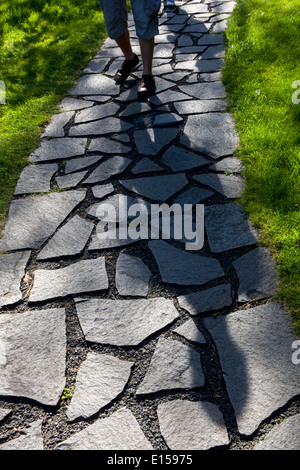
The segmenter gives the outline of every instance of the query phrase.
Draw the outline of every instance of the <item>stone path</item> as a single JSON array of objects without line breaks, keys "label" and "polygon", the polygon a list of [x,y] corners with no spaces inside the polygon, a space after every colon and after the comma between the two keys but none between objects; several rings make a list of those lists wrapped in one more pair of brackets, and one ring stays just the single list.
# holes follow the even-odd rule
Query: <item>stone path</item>
[{"label": "stone path", "polygon": [[[226,110],[226,93],[221,79],[224,51],[224,31],[235,4],[231,1],[176,1],[176,8],[160,9],[160,33],[157,37],[154,55],[157,94],[144,103],[137,102],[137,86],[142,72],[139,67],[121,89],[114,84],[113,76],[121,61],[120,51],[109,38],[60,106],[60,113],[54,115],[30,161],[20,176],[0,245],[0,449],[69,449],[146,450],[263,449],[299,449],[300,366],[292,357],[296,343],[285,307],[274,301],[277,279],[276,268],[267,250],[260,245],[258,234],[248,221],[238,200],[244,186],[240,161],[233,155],[239,141],[231,115]],[[110,238],[105,230],[105,203],[115,206],[120,227],[129,223],[118,206],[119,196],[131,204],[139,202],[146,210],[155,203],[205,205],[205,244],[200,250],[186,249],[186,235],[169,239],[135,239],[131,236]],[[140,53],[131,15],[129,23],[134,49]]]}]

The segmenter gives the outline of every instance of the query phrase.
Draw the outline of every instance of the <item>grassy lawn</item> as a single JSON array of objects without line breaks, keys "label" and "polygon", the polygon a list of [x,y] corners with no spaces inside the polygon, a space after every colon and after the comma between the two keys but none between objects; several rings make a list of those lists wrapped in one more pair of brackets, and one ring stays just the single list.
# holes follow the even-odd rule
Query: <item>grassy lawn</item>
[{"label": "grassy lawn", "polygon": [[241,143],[238,153],[244,164],[247,187],[242,201],[253,223],[261,230],[262,242],[270,247],[279,265],[281,281],[278,298],[286,302],[291,312],[295,331],[300,335],[300,165],[300,17],[299,0],[238,0],[237,6],[229,23],[227,38],[226,66],[223,72],[223,78],[229,98],[230,110],[233,114],[240,137]]},{"label": "grassy lawn", "polygon": [[6,86],[6,103],[0,106],[0,229],[3,227],[9,204],[21,171],[27,163],[28,156],[37,147],[42,127],[57,109],[57,104],[78,77],[88,62],[99,48],[102,40],[107,36],[98,0],[0,0],[0,80],[4,81]]}]

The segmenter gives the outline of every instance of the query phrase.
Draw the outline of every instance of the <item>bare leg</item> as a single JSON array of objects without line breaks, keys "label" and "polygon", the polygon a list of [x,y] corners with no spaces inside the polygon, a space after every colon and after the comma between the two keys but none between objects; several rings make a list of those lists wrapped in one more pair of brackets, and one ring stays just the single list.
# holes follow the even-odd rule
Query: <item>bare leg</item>
[{"label": "bare leg", "polygon": [[154,38],[149,40],[145,40],[139,39],[140,46],[143,64],[143,75],[152,75],[152,64],[153,58],[154,42]]},{"label": "bare leg", "polygon": [[130,37],[128,29],[123,35],[116,39],[116,42],[121,49],[124,55],[126,61],[127,60],[132,60],[134,57],[130,41]]}]

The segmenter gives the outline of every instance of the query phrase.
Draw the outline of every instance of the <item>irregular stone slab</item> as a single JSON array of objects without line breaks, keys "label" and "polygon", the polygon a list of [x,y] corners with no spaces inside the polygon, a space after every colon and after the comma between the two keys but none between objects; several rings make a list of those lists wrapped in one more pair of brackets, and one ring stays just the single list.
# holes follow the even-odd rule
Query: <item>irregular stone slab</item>
[{"label": "irregular stone slab", "polygon": [[115,451],[122,450],[154,450],[147,440],[133,414],[129,409],[123,408],[111,414],[111,416],[100,419],[83,430],[73,435],[68,439],[57,446],[54,450],[111,450]]},{"label": "irregular stone slab", "polygon": [[70,111],[74,110],[74,111],[86,108],[88,108],[94,105],[94,101],[87,101],[79,99],[70,98],[66,97],[61,102],[59,106],[60,106],[60,111],[63,112]]},{"label": "irregular stone slab", "polygon": [[190,148],[195,149],[216,158],[233,154],[239,143],[238,135],[235,129],[234,123],[230,113],[209,113],[207,114],[193,115],[188,117],[187,123],[185,127],[184,132],[180,140],[180,143],[189,147]]},{"label": "irregular stone slab", "polygon": [[174,105],[177,111],[180,115],[185,114],[197,114],[215,112],[225,111],[227,107],[227,102],[223,100],[205,99],[201,100],[197,100],[185,101],[175,102]]},{"label": "irregular stone slab", "polygon": [[118,95],[119,91],[119,87],[117,87],[115,83],[112,79],[105,76],[101,74],[92,74],[90,75],[85,75],[79,78],[76,84],[70,91],[70,95],[106,95],[110,96],[114,95]]},{"label": "irregular stone slab", "polygon": [[76,214],[71,220],[61,227],[53,237],[41,251],[37,257],[38,260],[42,260],[60,257],[77,255],[83,251],[94,228],[94,224],[81,218]]},{"label": "irregular stone slab", "polygon": [[257,243],[258,239],[258,234],[247,219],[241,205],[235,204],[226,204],[224,205],[218,205],[210,206],[205,208],[205,220],[206,230],[210,247],[213,253],[218,253],[232,249],[250,245]]},{"label": "irregular stone slab", "polygon": [[158,114],[153,123],[154,128],[155,127],[166,127],[164,126],[175,124],[183,121],[183,118],[175,114],[171,113]]},{"label": "irregular stone slab", "polygon": [[99,74],[103,72],[106,66],[108,65],[109,61],[110,60],[98,59],[92,59],[84,70],[84,73],[95,73]]},{"label": "irregular stone slab", "polygon": [[155,45],[153,55],[153,57],[166,58],[172,58],[173,54],[174,44],[170,43],[167,44],[163,43],[161,44]]},{"label": "irregular stone slab", "polygon": [[111,193],[114,191],[114,188],[112,184],[110,183],[108,184],[100,185],[92,187],[93,196],[96,198],[102,198]]},{"label": "irregular stone slab", "polygon": [[190,319],[182,325],[172,331],[174,332],[190,341],[202,344],[203,344],[207,343],[203,335],[199,330],[192,319]]},{"label": "irregular stone slab", "polygon": [[29,259],[32,252],[28,251],[14,253],[1,255],[0,258],[0,307],[14,304],[22,299],[22,293],[20,289],[20,285],[23,277],[25,274],[25,269]]},{"label": "irregular stone slab", "polygon": [[12,413],[12,410],[8,409],[0,408],[0,422],[2,421],[8,416]]},{"label": "irregular stone slab", "polygon": [[42,420],[38,420],[26,426],[27,427],[22,430],[22,434],[18,437],[0,445],[0,450],[23,451],[37,451],[44,450],[42,432]]},{"label": "irregular stone slab", "polygon": [[88,418],[110,403],[114,399],[123,391],[128,381],[134,363],[129,361],[121,360],[116,357],[105,354],[101,354],[89,352],[85,360],[81,365],[77,374],[75,389],[72,399],[67,411],[67,416],[70,421],[79,418]]},{"label": "irregular stone slab", "polygon": [[[135,204],[139,204],[141,209],[145,209],[145,213],[147,210],[147,215],[150,210],[150,204],[143,200],[138,198],[134,198],[121,194],[117,193],[102,201],[92,205],[87,211],[87,215],[95,219],[102,220],[106,222],[113,222],[122,223],[127,225],[128,221],[129,220],[135,217],[135,215],[128,215],[129,208]],[[108,209],[112,209],[110,213],[108,213]]]},{"label": "irregular stone slab", "polygon": [[134,346],[139,344],[153,334],[173,322],[179,315],[172,301],[168,299],[158,297],[149,299],[114,300],[106,299],[75,299],[78,316],[86,341],[119,346]]},{"label": "irregular stone slab", "polygon": [[195,4],[186,4],[180,7],[181,12],[183,12],[183,11],[190,15],[199,13],[208,12],[208,6],[204,4],[200,4],[199,3]]},{"label": "irregular stone slab", "polygon": [[40,165],[28,165],[23,169],[18,181],[17,186],[14,193],[16,195],[33,193],[46,192],[50,191],[50,183],[53,176],[58,170],[58,164],[42,164]]},{"label": "irregular stone slab", "polygon": [[139,153],[145,155],[157,155],[161,149],[170,143],[177,136],[181,129],[176,129],[170,128],[166,129],[152,128],[142,130],[138,130],[134,132],[134,139]]},{"label": "irregular stone slab", "polygon": [[58,193],[53,193],[37,197],[31,197],[12,201],[9,211],[9,217],[3,232],[4,236],[0,241],[0,250],[4,251],[30,248],[37,249],[50,237],[69,214],[85,197],[86,191],[75,190]]},{"label": "irregular stone slab", "polygon": [[222,82],[206,82],[202,83],[198,83],[186,85],[179,86],[179,89],[185,93],[193,97],[198,99],[205,100],[221,98],[226,98],[226,91],[224,86]]},{"label": "irregular stone slab", "polygon": [[87,174],[89,172],[85,171],[81,171],[83,172],[78,172],[60,176],[57,176],[56,179],[57,184],[60,189],[73,188],[77,186],[84,178]]},{"label": "irregular stone slab", "polygon": [[177,36],[179,35],[172,33],[165,33],[167,34],[162,34],[156,35],[155,39],[155,43],[157,44],[162,43],[172,43],[176,42]]},{"label": "irregular stone slab", "polygon": [[174,68],[176,71],[179,70],[188,70],[192,72],[202,73],[215,72],[221,70],[224,64],[224,63],[223,59],[199,59],[197,60],[193,60],[180,62],[176,64]]},{"label": "irregular stone slab", "polygon": [[120,183],[127,189],[131,191],[135,192],[152,200],[157,201],[161,201],[163,202],[187,185],[188,181],[183,173],[179,173],[175,175],[161,175],[148,177],[138,178],[126,180],[121,180]]},{"label": "irregular stone slab", "polygon": [[184,53],[179,53],[177,54],[176,55],[176,62],[181,62],[191,61],[196,59],[197,55],[196,53],[188,53],[182,54]]},{"label": "irregular stone slab", "polygon": [[261,450],[275,450],[294,451],[300,450],[300,439],[299,435],[300,421],[300,415],[287,417],[281,423],[277,425],[268,433],[263,437],[261,441],[256,444],[253,448],[254,451]]},{"label": "irregular stone slab", "polygon": [[156,163],[149,159],[150,158],[145,157],[140,160],[135,166],[132,170],[132,173],[136,174],[150,172],[155,172],[164,171],[164,169]]},{"label": "irregular stone slab", "polygon": [[223,284],[218,286],[198,292],[193,293],[180,296],[177,299],[179,303],[180,307],[188,311],[193,316],[209,311],[217,311],[231,305],[232,303],[231,286],[228,284]]},{"label": "irregular stone slab", "polygon": [[98,105],[92,107],[92,108],[85,109],[77,113],[75,119],[75,124],[76,124],[89,121],[97,120],[111,116],[115,115],[119,109],[120,107],[114,103],[108,103],[104,104]]},{"label": "irregular stone slab", "polygon": [[237,273],[239,279],[238,298],[239,302],[244,302],[266,298],[275,294],[278,281],[276,266],[267,249],[263,247],[259,247],[234,261],[233,265]]},{"label": "irregular stone slab", "polygon": [[138,242],[140,240],[131,238],[129,234],[124,238],[123,235],[121,239],[118,231],[112,230],[105,231],[102,226],[97,225],[96,229],[96,233],[92,238],[92,240],[88,248],[88,251],[95,251],[102,250],[108,248],[113,248],[118,247],[125,246],[129,244]]},{"label": "irregular stone slab", "polygon": [[215,194],[211,191],[196,187],[191,187],[188,189],[183,193],[178,196],[173,202],[173,204],[180,204],[184,210],[184,204],[192,204],[193,206],[198,203],[203,202],[208,199]]},{"label": "irregular stone slab", "polygon": [[209,23],[205,23],[199,22],[199,23],[192,25],[188,25],[181,31],[184,33],[191,33],[197,36],[200,34],[198,33],[206,33],[209,31],[211,24]]},{"label": "irregular stone slab", "polygon": [[64,137],[62,138],[56,138],[49,140],[43,140],[39,148],[34,151],[31,155],[29,159],[32,162],[37,162],[68,158],[85,154],[85,148],[87,143],[87,139],[83,138],[78,138],[74,139],[69,137]]},{"label": "irregular stone slab", "polygon": [[135,103],[130,103],[120,115],[122,117],[126,117],[134,115],[136,115],[151,111],[151,107],[146,103],[142,102],[133,102]]},{"label": "irregular stone slab", "polygon": [[44,133],[43,132],[42,137],[64,137],[65,133],[65,132],[64,128],[73,117],[75,113],[74,111],[69,111],[71,112],[66,112],[58,114],[54,114],[51,119],[50,123],[46,126]]},{"label": "irregular stone slab", "polygon": [[154,256],[158,265],[163,282],[180,285],[201,285],[225,275],[218,261],[212,258],[208,258],[193,254],[174,247],[168,243],[161,240],[153,240],[148,243],[148,245]]},{"label": "irregular stone slab", "polygon": [[220,72],[216,72],[212,73],[205,73],[201,74],[201,81],[207,82],[211,82],[220,81],[222,80],[222,73]]},{"label": "irregular stone slab", "polygon": [[79,124],[71,128],[69,132],[69,136],[92,135],[103,135],[112,133],[117,132],[121,132],[126,131],[132,128],[134,124],[126,123],[117,118],[111,117],[106,118],[84,124]]},{"label": "irregular stone slab", "polygon": [[123,172],[128,166],[132,161],[132,160],[126,157],[116,156],[109,159],[104,160],[90,175],[84,182],[88,184],[98,183],[106,180],[112,176]]},{"label": "irregular stone slab", "polygon": [[91,152],[97,151],[106,153],[110,154],[127,153],[131,151],[131,148],[122,144],[122,143],[106,138],[96,138],[92,140],[88,150]]},{"label": "irregular stone slab", "polygon": [[[176,49],[176,55],[181,54],[186,54],[193,53],[197,54],[201,53],[204,49],[206,47],[197,45],[196,46],[192,45],[194,46],[178,47]],[[178,60],[178,57],[177,58]]]},{"label": "irregular stone slab", "polygon": [[138,296],[145,297],[147,296],[149,287],[148,283],[151,276],[151,272],[150,271],[140,258],[134,257],[120,252],[117,262],[116,267],[116,287],[120,295]]},{"label": "irregular stone slab", "polygon": [[229,444],[229,440],[223,417],[217,406],[208,402],[193,402],[186,400],[172,400],[158,405],[158,416],[160,428],[163,436],[168,446],[172,450],[207,450],[215,447]]},{"label": "irregular stone slab", "polygon": [[299,366],[293,363],[291,359],[291,345],[296,339],[290,327],[290,320],[288,315],[277,303],[267,303],[267,304],[249,309],[235,312],[229,315],[206,319],[205,324],[212,336],[217,348],[230,401],[234,408],[240,434],[250,435],[255,431],[261,422],[299,393],[300,373]]},{"label": "irregular stone slab", "polygon": [[150,97],[149,100],[152,104],[159,105],[168,103],[172,103],[176,101],[180,101],[189,99],[193,99],[187,95],[174,90],[168,90],[155,95]]},{"label": "irregular stone slab", "polygon": [[226,31],[228,24],[227,20],[223,20],[223,21],[216,23],[213,27],[213,33],[224,33]]},{"label": "irregular stone slab", "polygon": [[232,13],[236,5],[236,2],[234,1],[232,2],[224,2],[223,4],[219,4],[215,6],[212,7],[212,11],[220,13]]},{"label": "irregular stone slab", "polygon": [[56,406],[62,394],[65,383],[66,336],[65,313],[64,309],[46,309],[32,312],[8,314],[1,314],[0,319],[0,395],[5,396],[25,397],[36,401],[45,405]]},{"label": "irregular stone slab", "polygon": [[78,171],[95,164],[96,163],[100,161],[103,157],[104,156],[96,155],[98,156],[93,156],[87,157],[89,156],[81,157],[76,159],[68,160],[66,163],[65,170],[65,174],[67,174]]},{"label": "irregular stone slab", "polygon": [[158,342],[153,356],[145,377],[141,384],[137,390],[137,394],[142,394],[153,393],[164,390],[181,389],[191,389],[204,386],[204,376],[201,367],[200,356],[198,352],[180,342],[181,341],[160,338]]},{"label": "irregular stone slab", "polygon": [[182,171],[191,169],[208,164],[210,162],[206,158],[188,150],[179,147],[172,144],[166,151],[161,158],[161,162],[169,167],[174,171]]},{"label": "irregular stone slab", "polygon": [[205,34],[198,40],[198,44],[201,45],[211,45],[224,44],[225,42],[225,38],[224,34]]},{"label": "irregular stone slab", "polygon": [[181,80],[186,77],[189,73],[190,72],[173,72],[172,70],[172,72],[165,75],[164,74],[164,78],[165,78],[172,81],[176,82]]},{"label": "irregular stone slab", "polygon": [[217,162],[210,166],[210,170],[217,171],[230,172],[237,173],[241,173],[243,167],[241,162],[242,161],[235,157],[227,157]]},{"label": "irregular stone slab", "polygon": [[224,45],[219,45],[215,46],[212,46],[208,47],[202,55],[201,54],[202,59],[213,59],[220,58],[224,57],[225,53],[225,50]]},{"label": "irregular stone slab", "polygon": [[105,290],[108,288],[108,280],[105,267],[105,257],[100,258],[80,261],[64,268],[49,270],[43,269],[35,271],[34,278],[34,284],[29,298],[30,302],[38,302],[55,298],[64,297],[68,295]]},{"label": "irregular stone slab", "polygon": [[192,176],[194,180],[200,183],[211,187],[228,198],[236,198],[240,197],[244,189],[244,180],[240,176],[229,174],[225,174],[208,173],[199,175]]},{"label": "irregular stone slab", "polygon": [[177,44],[180,47],[190,46],[193,45],[193,41],[190,35],[186,34],[181,34],[178,39]]}]

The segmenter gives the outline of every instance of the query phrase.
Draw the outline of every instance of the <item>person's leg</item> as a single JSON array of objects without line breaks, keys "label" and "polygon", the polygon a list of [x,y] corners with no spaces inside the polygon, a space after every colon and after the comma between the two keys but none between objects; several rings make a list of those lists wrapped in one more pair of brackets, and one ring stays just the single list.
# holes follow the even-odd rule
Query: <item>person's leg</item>
[{"label": "person's leg", "polygon": [[134,59],[134,56],[131,45],[129,32],[128,29],[127,29],[125,33],[121,36],[115,39],[116,42],[121,49],[124,55],[125,60],[129,60],[129,61]]},{"label": "person's leg", "polygon": [[152,75],[153,52],[154,50],[154,38],[147,40],[139,39],[140,46],[143,65],[143,75]]}]

